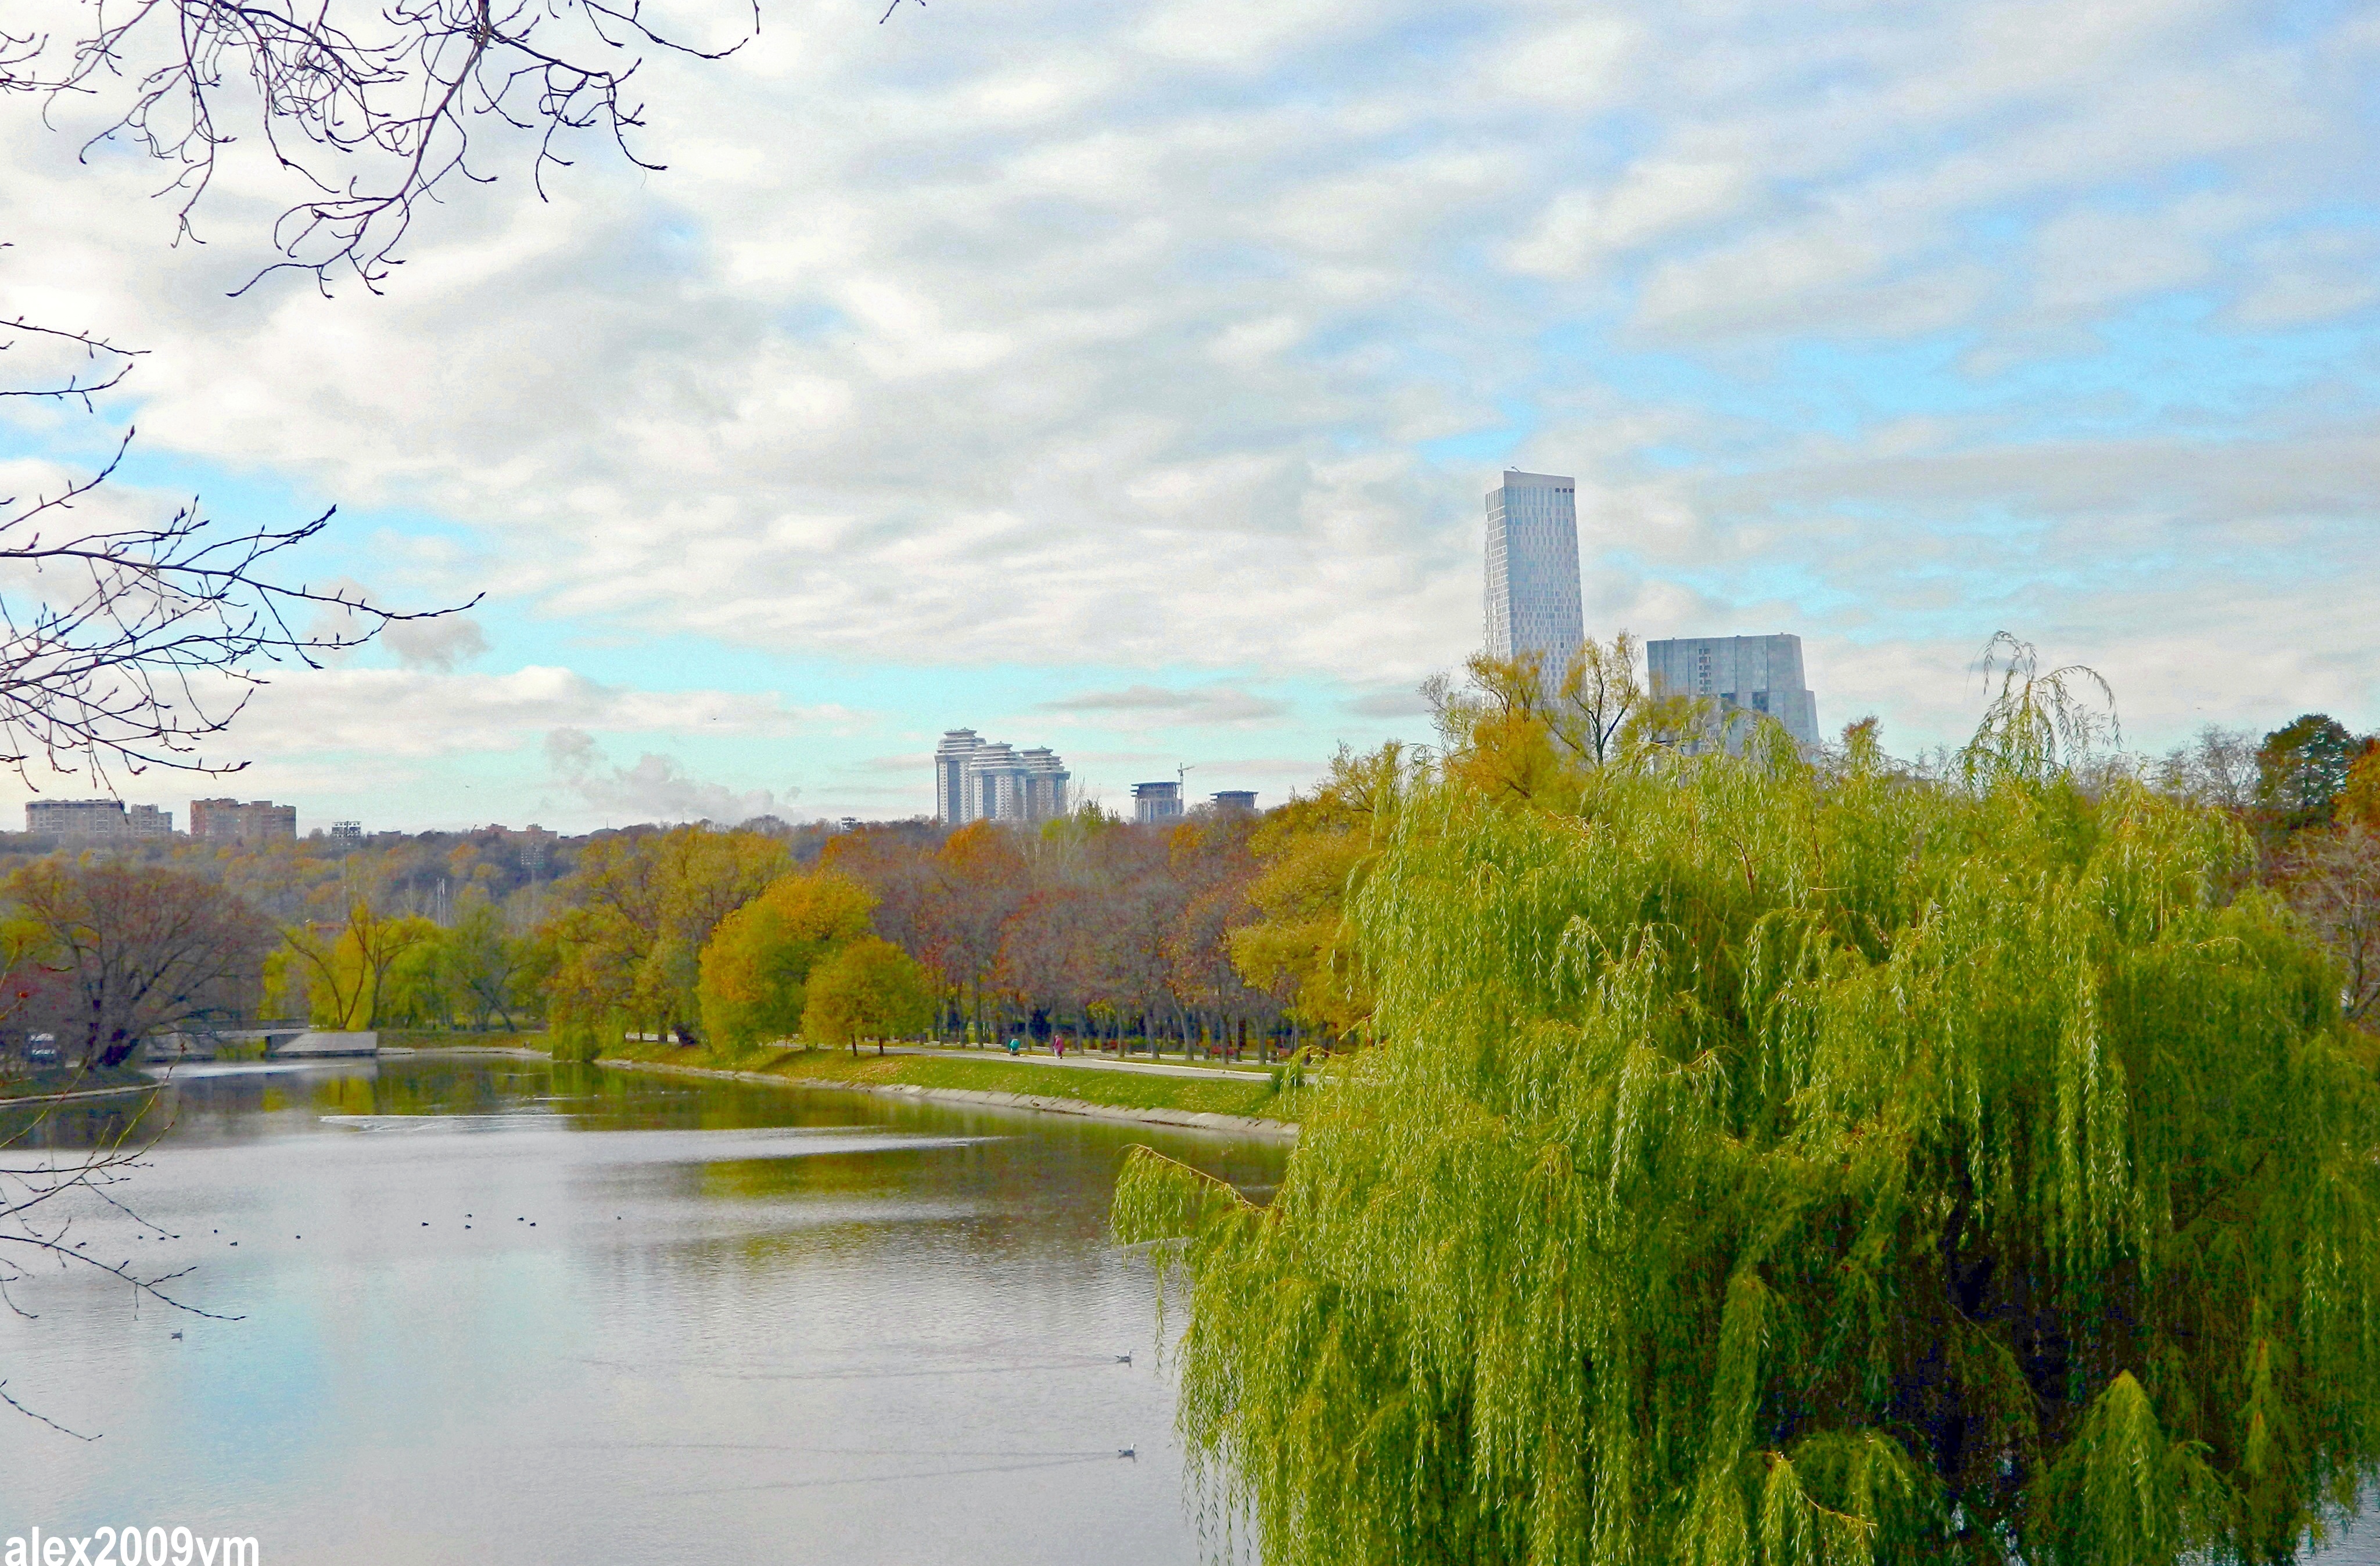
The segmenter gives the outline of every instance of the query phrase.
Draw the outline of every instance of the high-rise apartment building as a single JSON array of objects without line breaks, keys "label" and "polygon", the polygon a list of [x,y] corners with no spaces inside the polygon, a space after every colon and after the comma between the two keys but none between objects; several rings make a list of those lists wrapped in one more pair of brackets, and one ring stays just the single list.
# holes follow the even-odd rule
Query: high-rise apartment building
[{"label": "high-rise apartment building", "polygon": [[127,806],[115,799],[91,800],[34,800],[26,804],[26,832],[67,837],[98,839],[167,837],[172,834],[172,814],[150,805]]},{"label": "high-rise apartment building", "polygon": [[1066,814],[1066,785],[1071,777],[1060,758],[1048,747],[1039,747],[1019,752],[1017,758],[1023,773],[1021,785],[1026,820],[1048,820]]},{"label": "high-rise apartment building", "polygon": [[252,845],[275,841],[294,841],[297,835],[295,807],[264,801],[242,803],[232,798],[190,801],[188,822],[190,836],[196,840]]},{"label": "high-rise apartment building", "polygon": [[1180,781],[1163,781],[1134,784],[1132,790],[1135,821],[1143,825],[1179,819],[1184,812]]},{"label": "high-rise apartment building", "polygon": [[1225,790],[1214,792],[1210,796],[1213,807],[1219,811],[1241,811],[1255,813],[1257,795],[1255,791]]},{"label": "high-rise apartment building", "polygon": [[945,732],[935,752],[936,799],[935,813],[937,819],[953,826],[973,819],[965,806],[967,763],[982,742],[973,729],[958,729]]},{"label": "high-rise apartment building", "polygon": [[1558,680],[1585,638],[1573,478],[1507,471],[1500,488],[1488,493],[1485,601],[1486,647],[1490,655],[1503,660],[1536,653],[1548,680]]},{"label": "high-rise apartment building", "polygon": [[1019,751],[1005,742],[984,742],[972,728],[946,731],[935,753],[937,819],[953,825],[983,819],[1034,823],[1064,816],[1069,808],[1068,785],[1071,776],[1061,758],[1046,746]]},{"label": "high-rise apartment building", "polygon": [[1715,717],[1728,751],[1738,754],[1753,725],[1738,713],[1773,715],[1800,745],[1813,748],[1820,743],[1814,693],[1806,686],[1801,638],[1789,633],[1770,636],[1687,638],[1651,641],[1646,644],[1648,686],[1656,698],[1682,695],[1710,698],[1716,705]]}]

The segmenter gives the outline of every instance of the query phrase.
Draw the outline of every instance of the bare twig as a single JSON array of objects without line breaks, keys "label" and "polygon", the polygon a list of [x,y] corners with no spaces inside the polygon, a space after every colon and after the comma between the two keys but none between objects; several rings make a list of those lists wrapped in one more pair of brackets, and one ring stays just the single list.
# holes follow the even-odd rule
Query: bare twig
[{"label": "bare twig", "polygon": [[275,223],[273,240],[282,258],[261,268],[239,291],[278,270],[304,271],[326,292],[338,276],[379,290],[418,207],[452,178],[481,184],[494,177],[473,165],[473,131],[491,126],[532,137],[531,178],[542,197],[547,168],[568,166],[567,145],[581,131],[602,137],[636,167],[660,169],[633,150],[629,135],[646,123],[630,85],[649,48],[713,61],[735,53],[759,29],[757,0],[747,30],[726,47],[709,49],[666,34],[647,20],[643,0],[395,0],[376,10],[317,0],[96,0],[91,26],[72,42],[55,79],[35,79],[47,40],[0,38],[0,87],[99,100],[118,90],[128,96],[89,144],[120,138],[176,170],[162,193],[178,193],[176,237],[188,237],[221,156],[248,126],[279,165],[310,189]]}]

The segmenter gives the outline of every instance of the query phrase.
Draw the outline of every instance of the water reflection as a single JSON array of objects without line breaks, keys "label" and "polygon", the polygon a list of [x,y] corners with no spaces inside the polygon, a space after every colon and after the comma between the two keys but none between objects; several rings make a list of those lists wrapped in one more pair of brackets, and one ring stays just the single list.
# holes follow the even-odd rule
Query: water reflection
[{"label": "water reflection", "polygon": [[728,1549],[833,1561],[1194,1560],[1165,1381],[1152,1365],[1147,1268],[1104,1244],[1104,1209],[1123,1148],[1140,1139],[1254,1189],[1279,1182],[1279,1147],[888,1099],[432,1055],[400,1061],[182,1073],[152,1105],[88,1104],[17,1125],[27,1144],[69,1156],[123,1132],[157,1140],[133,1186],[137,1208],[176,1239],[140,1239],[130,1220],[89,1204],[76,1232],[159,1269],[191,1265],[190,1303],[242,1320],[203,1321],[130,1304],[120,1286],[44,1275],[31,1302],[41,1320],[0,1322],[0,1373],[26,1401],[106,1436],[90,1447],[0,1421],[1,1533],[140,1519],[259,1536],[271,1560],[704,1560]]}]

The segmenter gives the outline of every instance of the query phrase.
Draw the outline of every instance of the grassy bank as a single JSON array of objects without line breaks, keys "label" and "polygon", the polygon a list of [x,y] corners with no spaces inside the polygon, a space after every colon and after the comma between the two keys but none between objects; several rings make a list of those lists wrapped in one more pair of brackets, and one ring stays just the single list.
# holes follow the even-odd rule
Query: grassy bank
[{"label": "grassy bank", "polygon": [[1276,1091],[1269,1075],[1220,1074],[1211,1081],[1150,1074],[1068,1068],[1013,1059],[860,1054],[831,1050],[762,1050],[736,1059],[722,1058],[704,1049],[650,1042],[625,1042],[603,1058],[750,1072],[822,1086],[905,1086],[1026,1094],[1114,1107],[1232,1114],[1295,1123],[1311,1088]]},{"label": "grassy bank", "polygon": [[46,1067],[0,1076],[0,1100],[116,1089],[156,1087],[158,1081],[131,1064],[114,1067]]},{"label": "grassy bank", "polygon": [[487,1032],[391,1029],[378,1029],[380,1046],[421,1050],[528,1049],[543,1052],[547,1048],[547,1036],[542,1028],[508,1031],[494,1028]]}]

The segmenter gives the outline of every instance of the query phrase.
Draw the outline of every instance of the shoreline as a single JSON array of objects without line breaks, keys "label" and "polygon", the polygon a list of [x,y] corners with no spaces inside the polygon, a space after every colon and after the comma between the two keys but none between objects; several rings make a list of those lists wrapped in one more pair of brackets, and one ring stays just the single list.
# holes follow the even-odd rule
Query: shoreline
[{"label": "shoreline", "polygon": [[1055,1097],[990,1090],[795,1078],[781,1074],[605,1056],[592,1062],[598,1066],[751,1083],[774,1086],[871,1093],[952,1103],[1006,1108],[1122,1123],[1294,1142],[1299,1135],[1298,1123],[1219,1112],[1109,1105]]},{"label": "shoreline", "polygon": [[157,1091],[167,1085],[162,1080],[144,1084],[128,1084],[46,1094],[37,1094],[0,1097],[0,1111],[14,1105],[55,1104],[92,1099],[107,1098]]}]

